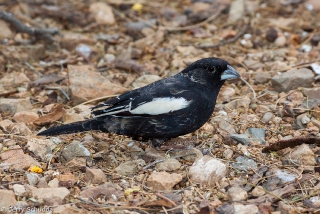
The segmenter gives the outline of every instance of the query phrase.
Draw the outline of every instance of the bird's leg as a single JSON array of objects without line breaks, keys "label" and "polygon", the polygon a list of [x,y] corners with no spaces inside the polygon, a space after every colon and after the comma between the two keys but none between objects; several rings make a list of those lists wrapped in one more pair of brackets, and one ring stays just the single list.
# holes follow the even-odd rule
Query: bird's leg
[{"label": "bird's leg", "polygon": [[162,144],[167,140],[165,139],[151,139],[148,141],[151,146],[155,148],[160,148]]}]

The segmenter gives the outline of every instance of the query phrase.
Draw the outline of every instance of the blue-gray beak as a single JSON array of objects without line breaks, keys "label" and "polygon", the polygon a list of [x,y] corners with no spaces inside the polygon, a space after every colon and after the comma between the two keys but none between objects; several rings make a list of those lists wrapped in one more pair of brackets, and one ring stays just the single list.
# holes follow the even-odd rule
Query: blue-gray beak
[{"label": "blue-gray beak", "polygon": [[227,65],[227,70],[224,71],[221,76],[221,80],[226,80],[230,79],[239,78],[240,76],[238,72],[232,67],[229,65]]}]

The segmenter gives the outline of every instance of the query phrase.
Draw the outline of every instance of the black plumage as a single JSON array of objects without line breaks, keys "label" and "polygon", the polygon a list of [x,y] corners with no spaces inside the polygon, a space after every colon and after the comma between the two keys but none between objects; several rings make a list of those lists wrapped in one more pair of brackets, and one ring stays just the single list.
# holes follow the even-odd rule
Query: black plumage
[{"label": "black plumage", "polygon": [[219,91],[225,80],[240,77],[240,75],[231,67],[227,61],[217,58],[205,58],[195,62],[179,73],[173,76],[155,82],[143,87],[130,91],[119,96],[108,100],[99,105],[95,106],[92,110],[93,119],[73,123],[51,128],[40,133],[37,135],[54,135],[72,133],[95,130],[129,136],[137,139],[152,140],[160,142],[196,131],[209,119],[213,112]]}]

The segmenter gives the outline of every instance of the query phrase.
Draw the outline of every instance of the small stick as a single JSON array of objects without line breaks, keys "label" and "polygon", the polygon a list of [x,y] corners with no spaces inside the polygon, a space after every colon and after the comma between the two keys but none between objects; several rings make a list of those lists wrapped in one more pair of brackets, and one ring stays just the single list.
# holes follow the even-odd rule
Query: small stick
[{"label": "small stick", "polygon": [[161,198],[167,201],[173,205],[175,208],[177,205],[177,204],[168,198],[164,196],[159,193],[153,193],[160,198]]},{"label": "small stick", "polygon": [[2,10],[0,10],[0,19],[2,19],[10,23],[14,29],[15,29],[19,32],[26,33],[28,34],[47,41],[52,42],[54,41],[54,39],[51,35],[57,34],[60,31],[57,29],[45,29],[35,28],[31,28],[25,25],[12,14],[10,13],[8,13]]},{"label": "small stick", "polygon": [[207,23],[210,23],[208,22],[212,21],[218,17],[221,13],[223,9],[224,8],[219,8],[217,13],[214,14],[202,22],[201,22],[197,24],[192,25],[183,27],[175,27],[163,26],[166,30],[171,31],[182,31],[191,29],[200,27]]},{"label": "small stick", "polygon": [[110,98],[116,97],[120,95],[118,94],[116,95],[112,95],[100,97],[90,100],[86,101],[71,108],[72,109],[77,107],[81,105],[83,105],[97,101],[104,100]]},{"label": "small stick", "polygon": [[70,100],[70,98],[68,94],[64,91],[63,91],[61,87],[46,87],[46,89],[54,90],[58,90],[65,96],[67,100]]},{"label": "small stick", "polygon": [[249,20],[247,24],[243,29],[243,30],[239,32],[236,36],[230,39],[221,41],[221,42],[215,44],[209,45],[202,45],[196,47],[200,48],[214,48],[225,45],[225,44],[232,43],[236,42],[240,37],[246,33],[251,26],[251,22]]}]

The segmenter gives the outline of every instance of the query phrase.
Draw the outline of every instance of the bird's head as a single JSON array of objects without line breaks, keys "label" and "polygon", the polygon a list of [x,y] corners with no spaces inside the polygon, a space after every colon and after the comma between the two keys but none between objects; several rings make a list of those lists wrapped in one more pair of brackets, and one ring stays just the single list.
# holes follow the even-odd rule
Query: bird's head
[{"label": "bird's head", "polygon": [[226,61],[222,59],[218,58],[212,58],[214,57],[211,58],[206,58],[198,60],[191,64],[185,69],[181,72],[184,74],[188,74],[189,77],[197,82],[199,82],[195,80],[198,80],[201,82],[207,80],[203,78],[205,78],[212,77],[217,80],[219,79],[219,80],[223,82],[226,80],[230,79],[239,78],[240,76],[238,72]]}]

